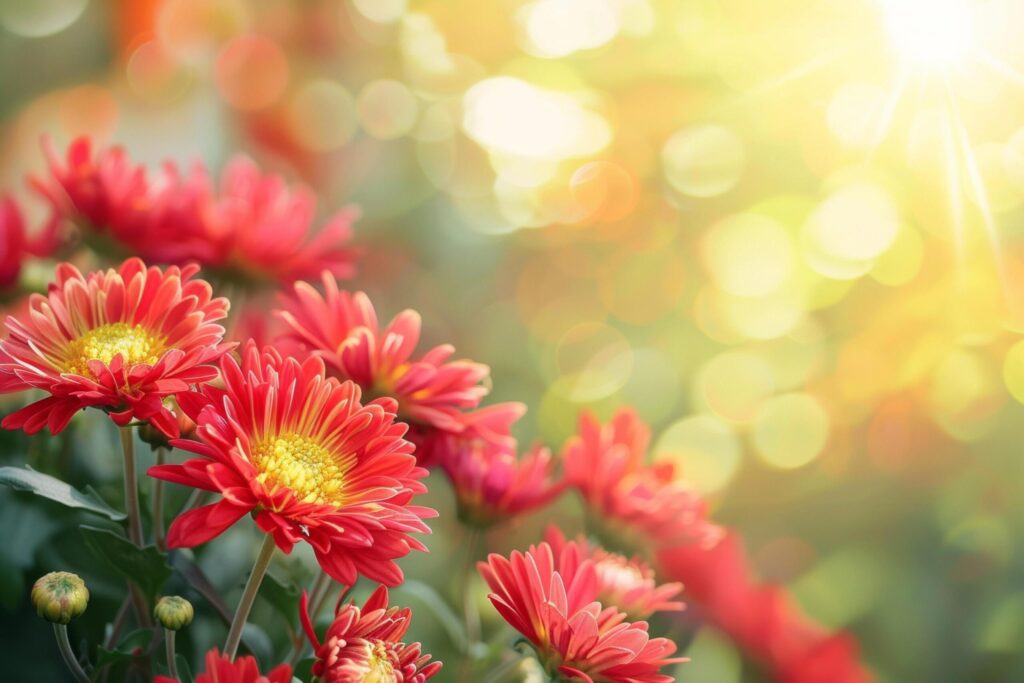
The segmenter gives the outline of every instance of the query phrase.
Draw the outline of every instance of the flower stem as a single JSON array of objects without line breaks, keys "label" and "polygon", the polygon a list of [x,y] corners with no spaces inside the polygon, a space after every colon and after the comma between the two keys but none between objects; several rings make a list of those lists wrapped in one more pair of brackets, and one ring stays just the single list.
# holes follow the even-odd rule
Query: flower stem
[{"label": "flower stem", "polygon": [[141,515],[139,503],[133,433],[131,427],[121,427],[120,433],[124,459],[124,484],[125,504],[129,525],[129,538],[138,548],[143,546],[143,537],[141,523]]},{"label": "flower stem", "polygon": [[268,568],[276,546],[272,534],[266,534],[265,538],[234,615],[224,649],[224,654],[233,660],[236,655],[241,639],[243,629],[253,605],[260,586]]},{"label": "flower stem", "polygon": [[[163,494],[163,480],[158,478],[153,478],[152,521],[152,532],[154,543],[159,551],[166,551],[164,535]],[[166,457],[166,449],[159,447],[156,450],[156,464],[160,465],[164,464]]]},{"label": "flower stem", "polygon": [[76,680],[80,683],[89,683],[90,680],[74,655],[68,637],[66,625],[54,623],[53,628],[58,647],[65,664]]},{"label": "flower stem", "polygon": [[177,670],[176,661],[176,657],[175,638],[176,632],[165,628],[165,638],[167,665],[170,676],[177,681],[181,680]]},{"label": "flower stem", "polygon": [[[141,548],[144,542],[141,523],[141,515],[139,502],[134,444],[134,435],[131,426],[120,427],[120,434],[124,459],[124,484],[125,506],[129,524],[129,537],[134,545]],[[128,585],[137,621],[141,627],[148,628],[152,626],[152,622],[146,598],[136,582],[129,580]]]}]

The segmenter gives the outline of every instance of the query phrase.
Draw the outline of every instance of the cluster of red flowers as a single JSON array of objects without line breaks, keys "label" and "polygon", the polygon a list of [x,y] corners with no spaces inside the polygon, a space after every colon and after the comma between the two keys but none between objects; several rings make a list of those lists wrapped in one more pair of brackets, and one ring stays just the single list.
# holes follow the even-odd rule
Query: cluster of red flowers
[{"label": "cluster of red flowers", "polygon": [[63,161],[48,142],[45,146],[49,163],[49,175],[33,179],[33,185],[52,207],[55,218],[75,224],[86,240],[104,250],[133,254],[149,262],[176,264],[196,262],[227,277],[244,281],[288,283],[298,279],[316,277],[324,270],[344,279],[354,275],[355,251],[348,245],[357,211],[350,208],[341,211],[314,233],[312,223],[317,205],[313,193],[304,186],[290,188],[279,176],[263,174],[253,162],[240,156],[227,165],[218,188],[200,163],[184,175],[174,163],[166,162],[155,180],[148,178],[145,167],[133,164],[120,147],[94,153],[88,137],[73,141]]},{"label": "cluster of red flowers", "polygon": [[[237,357],[219,322],[228,316],[229,302],[196,277],[199,265],[146,266],[138,257],[87,276],[63,262],[46,294],[31,296],[27,315],[7,319],[9,337],[0,343],[0,392],[39,389],[47,396],[4,418],[3,427],[60,433],[81,408],[101,408],[118,426],[147,422],[194,458],[149,469],[152,477],[221,495],[216,502],[183,512],[173,523],[166,539],[172,548],[206,543],[248,514],[285,554],[305,540],[328,576],[349,587],[361,576],[390,587],[405,580],[395,561],[426,546],[412,534],[427,533],[434,510],[414,504],[430,466],[437,466],[452,484],[462,522],[474,527],[495,525],[548,505],[569,488],[579,491],[593,529],[612,552],[583,537],[568,541],[558,529],[549,529],[546,542],[478,564],[496,610],[532,644],[547,673],[569,679],[658,683],[673,680],[662,668],[678,662],[673,642],[647,633],[651,614],[683,610],[682,590],[703,614],[788,682],[866,681],[846,636],[829,636],[797,614],[779,590],[752,583],[736,538],[708,521],[704,500],[667,465],[648,462],[649,428],[629,409],[619,410],[606,425],[587,413],[558,458],[540,444],[521,453],[511,431],[525,408],[515,403],[482,406],[490,368],[469,360],[452,360],[454,349],[446,344],[418,354],[420,317],[406,310],[382,327],[366,294],[341,291],[336,278],[351,273],[351,252],[339,246],[348,236],[348,213],[307,241],[313,198],[260,174],[248,161],[231,164],[218,195],[201,168],[184,178],[170,165],[156,184],[115,149],[92,156],[88,141],[80,140],[70,148],[66,168],[51,154],[52,179],[36,182],[60,215],[149,259],[241,270],[287,283],[322,271],[322,290],[299,279],[276,314],[287,329],[270,347],[245,341]],[[383,586],[363,606],[341,605],[321,642],[303,601],[303,624],[318,659],[313,672],[322,681],[425,681],[441,668],[415,644],[402,643],[412,613],[391,606]],[[251,657],[236,660],[212,650],[198,681],[290,681],[291,669],[283,666],[261,678]],[[13,204],[3,204],[0,217],[22,228]],[[195,425],[182,439],[180,421]]]}]

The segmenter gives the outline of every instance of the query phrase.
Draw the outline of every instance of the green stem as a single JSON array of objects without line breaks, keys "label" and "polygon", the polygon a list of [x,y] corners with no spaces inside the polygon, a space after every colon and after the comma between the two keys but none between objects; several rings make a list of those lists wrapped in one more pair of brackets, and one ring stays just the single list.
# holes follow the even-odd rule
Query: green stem
[{"label": "green stem", "polygon": [[175,631],[167,629],[165,629],[165,638],[167,665],[170,676],[177,681],[181,681],[176,664]]},{"label": "green stem", "polygon": [[234,615],[224,649],[224,654],[233,660],[236,655],[244,627],[250,613],[260,586],[268,568],[276,546],[272,534],[266,534],[265,538]]},{"label": "green stem", "polygon": [[[134,545],[141,548],[144,542],[141,521],[141,514],[139,501],[134,443],[134,436],[131,426],[126,426],[119,429],[121,439],[124,462],[124,486],[125,506],[129,524],[129,537]],[[144,628],[152,627],[152,620],[146,599],[138,584],[129,580],[128,586],[138,624]]]},{"label": "green stem", "polygon": [[[154,543],[159,551],[166,551],[166,546],[164,536],[163,491],[163,480],[158,478],[153,478],[152,523],[152,531]],[[166,457],[166,449],[159,447],[156,450],[156,464],[160,465],[164,464]]]},{"label": "green stem", "polygon": [[80,683],[89,683],[90,680],[74,655],[68,637],[66,625],[54,623],[53,626],[58,648],[65,664],[76,680]]},{"label": "green stem", "polygon": [[133,433],[131,427],[121,427],[120,432],[124,461],[124,491],[126,512],[129,524],[129,538],[138,548],[143,546],[143,536],[141,522],[141,515],[139,503]]}]

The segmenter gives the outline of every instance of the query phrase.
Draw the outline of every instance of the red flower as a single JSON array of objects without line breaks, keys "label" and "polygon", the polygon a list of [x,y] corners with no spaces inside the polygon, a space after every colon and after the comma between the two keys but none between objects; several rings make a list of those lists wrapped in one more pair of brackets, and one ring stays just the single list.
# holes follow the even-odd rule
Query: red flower
[{"label": "red flower", "polygon": [[478,563],[478,569],[492,591],[489,598],[502,617],[532,643],[548,673],[590,682],[669,683],[675,679],[659,672],[662,667],[685,660],[671,657],[676,648],[672,642],[664,638],[650,638],[646,621],[628,622],[626,614],[611,606],[603,607],[597,600],[598,579],[592,560],[581,560],[572,553],[563,553],[556,562],[552,549],[546,542],[523,553],[515,550],[508,559],[492,553],[486,563]]},{"label": "red flower", "polygon": [[312,357],[301,363],[270,348],[260,351],[251,342],[244,350],[241,366],[229,355],[221,361],[225,389],[203,386],[202,393],[179,397],[183,409],[196,421],[198,442],[179,440],[172,444],[203,456],[178,465],[151,467],[150,476],[223,494],[222,501],[181,514],[171,525],[167,538],[169,547],[196,546],[211,539],[251,511],[260,529],[273,535],[278,546],[287,554],[300,539],[312,545],[322,569],[337,580],[351,586],[360,573],[383,584],[398,585],[404,576],[393,560],[425,547],[408,533],[430,531],[422,520],[436,514],[433,510],[408,504],[414,496],[427,490],[420,480],[427,472],[416,466],[412,444],[402,438],[407,427],[395,421],[395,401],[383,398],[361,406],[358,386],[326,377],[321,359]]},{"label": "red flower", "polygon": [[546,505],[563,492],[564,482],[554,480],[555,464],[549,449],[537,445],[521,456],[517,456],[515,445],[511,448],[474,436],[446,434],[442,438],[448,442],[439,448],[443,454],[440,464],[452,484],[456,497],[461,520],[485,527],[508,520]]},{"label": "red flower", "polygon": [[[205,671],[195,676],[195,683],[292,683],[292,670],[289,664],[281,664],[266,675],[261,675],[255,658],[250,656],[239,657],[233,661],[225,655],[220,654],[215,648],[207,652],[205,660]],[[179,683],[176,679],[163,676],[156,676],[153,683]]]},{"label": "red flower", "polygon": [[11,197],[3,195],[0,199],[0,289],[9,288],[17,282],[25,258],[29,256],[43,257],[51,254],[58,245],[57,235],[58,221],[50,220],[40,233],[33,238],[29,238],[20,209]]},{"label": "red flower", "polygon": [[556,563],[561,563],[563,556],[572,557],[571,562],[577,565],[588,559],[593,563],[597,580],[597,598],[602,604],[616,607],[634,619],[645,619],[659,611],[679,611],[684,609],[684,603],[673,600],[683,591],[683,583],[656,584],[654,569],[637,557],[631,558],[607,551],[583,537],[568,542],[559,529],[552,525],[547,529],[546,540],[552,548]]},{"label": "red flower", "polygon": [[766,666],[770,674],[782,683],[868,683],[874,679],[858,662],[856,642],[847,633],[831,634],[802,614],[781,587],[754,582],[739,537],[734,533],[729,533],[713,546],[686,545],[662,550],[658,555],[658,570],[667,577],[684,582],[689,600],[715,626],[725,632],[755,660]]},{"label": "red flower", "polygon": [[517,441],[511,434],[512,425],[520,419],[526,410],[526,405],[515,402],[505,402],[488,406],[464,413],[458,419],[459,425],[455,431],[444,431],[416,423],[410,424],[409,440],[415,444],[417,461],[423,466],[432,466],[452,456],[454,447],[461,445],[465,440],[477,440],[485,442],[494,447],[513,451],[517,446]]},{"label": "red flower", "polygon": [[313,676],[324,683],[356,683],[367,682],[422,683],[436,674],[442,667],[441,662],[430,662],[430,655],[422,655],[419,643],[405,644],[401,642],[411,622],[411,609],[388,606],[389,599],[387,589],[381,585],[361,608],[352,603],[340,606],[322,644],[317,637],[307,609],[306,594],[302,597],[300,614],[304,629],[313,647],[316,660],[312,669]]},{"label": "red flower", "polygon": [[[278,314],[289,328],[288,339],[301,343],[314,354],[322,357],[330,370],[340,378],[354,381],[370,394],[394,397],[398,402],[401,417],[415,425],[451,433],[461,433],[468,425],[464,411],[476,408],[488,390],[483,383],[490,373],[487,365],[465,360],[448,360],[455,351],[451,345],[440,345],[417,357],[413,355],[419,340],[421,323],[420,315],[411,310],[403,311],[382,329],[370,299],[362,291],[352,294],[340,290],[334,277],[327,273],[323,275],[324,294],[305,282],[295,283],[292,295]],[[517,404],[507,404],[497,409],[506,413],[521,412]]]},{"label": "red flower", "polygon": [[608,425],[602,426],[592,414],[585,413],[580,417],[579,434],[568,441],[563,450],[564,467],[570,484],[579,490],[595,522],[612,538],[629,547],[638,546],[635,535],[639,532],[647,542],[656,546],[680,542],[709,541],[717,537],[717,528],[706,520],[706,504],[695,491],[678,478],[671,463],[645,464],[650,430],[631,409],[620,409]]},{"label": "red flower", "polygon": [[120,147],[93,154],[90,140],[85,137],[73,141],[63,163],[48,141],[43,141],[51,172],[46,179],[34,178],[34,186],[51,202],[56,214],[73,222],[87,233],[112,240],[118,247],[152,261],[181,264],[192,260],[242,280],[286,282],[314,276],[325,270],[345,279],[353,275],[355,252],[347,245],[356,211],[346,208],[315,234],[310,233],[316,200],[308,188],[300,185],[290,189],[279,176],[262,174],[252,161],[239,157],[227,164],[218,190],[202,165],[197,164],[184,176],[173,162],[166,162],[153,182],[147,176],[145,167],[132,164]]},{"label": "red flower", "polygon": [[190,385],[207,381],[218,375],[213,363],[232,346],[222,343],[223,328],[214,322],[227,316],[228,300],[214,297],[208,282],[191,279],[199,267],[148,268],[138,259],[128,259],[116,270],[94,272],[85,277],[71,264],[61,263],[47,294],[30,296],[28,316],[6,320],[10,336],[0,343],[0,391],[7,392],[36,388],[50,395],[6,417],[1,424],[8,429],[22,428],[31,435],[47,425],[53,434],[62,431],[78,409],[98,406],[108,411],[117,424],[124,425],[133,420],[147,421],[169,436],[178,436],[178,421],[162,401],[168,396],[188,390]]}]

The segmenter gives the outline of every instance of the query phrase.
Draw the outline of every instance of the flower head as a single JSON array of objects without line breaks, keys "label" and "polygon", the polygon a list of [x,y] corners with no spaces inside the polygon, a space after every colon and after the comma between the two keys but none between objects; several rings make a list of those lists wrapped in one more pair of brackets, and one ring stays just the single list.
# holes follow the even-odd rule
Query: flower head
[{"label": "flower head", "polygon": [[149,261],[179,264],[194,261],[245,282],[290,282],[327,271],[344,278],[353,276],[355,253],[348,245],[357,211],[350,209],[342,210],[315,233],[310,229],[316,208],[314,195],[304,186],[289,187],[279,176],[263,174],[252,161],[242,157],[232,160],[224,170],[219,189],[201,164],[197,164],[184,176],[174,163],[167,161],[151,181],[144,167],[133,164],[120,147],[94,153],[89,138],[81,137],[72,143],[62,161],[47,139],[44,144],[50,167],[48,177],[33,180],[38,191],[50,202],[56,215],[77,224],[89,239],[111,242],[116,249],[133,253]]},{"label": "flower head", "polygon": [[674,600],[683,590],[682,583],[657,584],[653,567],[637,557],[630,558],[608,551],[582,537],[569,542],[559,529],[552,525],[547,529],[546,540],[552,548],[556,563],[560,563],[564,555],[573,558],[569,562],[578,564],[590,559],[594,567],[597,583],[597,598],[602,604],[616,607],[634,619],[645,619],[659,611],[678,611],[684,609],[684,603]]},{"label": "flower head", "polygon": [[455,349],[449,345],[440,345],[419,356],[413,356],[420,337],[421,321],[419,314],[411,310],[403,311],[382,329],[370,299],[362,291],[354,294],[339,290],[336,279],[327,272],[323,276],[324,294],[305,282],[296,282],[283,310],[276,312],[289,328],[285,338],[299,342],[324,361],[331,372],[340,378],[352,380],[373,395],[391,396],[398,401],[400,417],[408,422],[435,430],[457,433],[466,429],[463,412],[477,407],[488,390],[483,383],[490,374],[486,365],[466,360],[449,360]]},{"label": "flower head", "polygon": [[351,586],[359,573],[389,586],[401,583],[402,573],[393,560],[425,547],[409,533],[430,531],[422,519],[435,516],[432,509],[409,505],[414,496],[427,490],[420,480],[427,472],[416,466],[412,444],[402,438],[407,427],[395,421],[395,403],[383,398],[361,406],[358,386],[326,377],[322,360],[313,356],[303,362],[283,357],[273,347],[260,351],[252,342],[244,348],[241,365],[228,355],[221,363],[224,389],[204,386],[201,393],[181,399],[181,407],[197,421],[197,441],[174,440],[173,445],[201,456],[179,465],[153,466],[150,476],[223,494],[219,502],[184,513],[171,524],[167,540],[170,547],[195,546],[215,537],[247,513],[254,512],[257,525],[272,536],[286,554],[301,539],[312,545],[321,567],[336,580]]},{"label": "flower head", "polygon": [[706,502],[691,488],[677,477],[671,463],[649,465],[645,462],[650,430],[631,409],[621,409],[609,424],[603,426],[589,412],[581,415],[578,435],[568,441],[562,451],[567,480],[581,493],[590,514],[602,529],[605,537],[623,546],[637,548],[647,543],[657,546],[685,542],[707,542],[717,538],[717,528],[706,520]]},{"label": "flower head", "polygon": [[441,662],[430,662],[430,655],[422,655],[420,643],[405,644],[401,642],[411,622],[411,611],[407,608],[389,607],[388,590],[381,585],[361,608],[352,603],[340,606],[322,641],[316,635],[307,607],[306,594],[303,595],[300,614],[305,631],[314,649],[315,662],[312,671],[313,675],[324,683],[422,683],[436,674],[441,668]]},{"label": "flower head", "polygon": [[555,463],[549,449],[536,445],[521,456],[517,455],[515,447],[509,448],[480,437],[446,433],[444,437],[449,443],[441,447],[443,455],[439,463],[452,484],[456,497],[460,519],[468,523],[485,527],[506,521],[546,505],[563,492],[564,484],[554,478]]},{"label": "flower head", "polygon": [[634,683],[671,683],[673,677],[660,673],[661,667],[684,660],[671,657],[676,648],[669,639],[649,637],[647,623],[643,621],[629,622],[625,613],[596,601],[598,586],[597,574],[592,559],[581,560],[571,553],[564,553],[556,560],[550,544],[542,543],[523,553],[515,550],[508,559],[493,553],[478,569],[492,591],[489,598],[501,616],[531,642],[549,674],[596,683],[627,681]]},{"label": "flower head", "polygon": [[158,601],[154,609],[154,617],[165,629],[177,631],[190,624],[193,620],[194,612],[192,604],[185,598],[178,596],[163,596]]},{"label": "flower head", "polygon": [[6,319],[9,336],[0,343],[0,393],[36,388],[50,395],[4,418],[2,427],[34,433],[47,426],[54,435],[64,429],[76,411],[87,406],[104,408],[118,425],[124,425],[134,419],[149,422],[169,436],[178,436],[178,422],[163,400],[218,375],[213,363],[233,345],[222,342],[223,328],[215,322],[227,316],[228,300],[214,297],[208,282],[193,278],[199,267],[148,268],[138,259],[128,259],[119,268],[82,275],[72,264],[61,263],[47,294],[30,296],[28,316]]},{"label": "flower head", "polygon": [[[260,673],[256,659],[251,656],[238,657],[234,661],[214,648],[207,652],[205,659],[205,670],[195,677],[195,683],[292,683],[292,670],[289,664],[281,664],[265,675]],[[156,676],[153,683],[179,683],[174,679],[163,676]]]},{"label": "flower head", "polygon": [[78,575],[67,572],[50,572],[36,581],[31,592],[31,599],[39,616],[52,623],[65,625],[85,612],[90,595],[85,583]]}]

